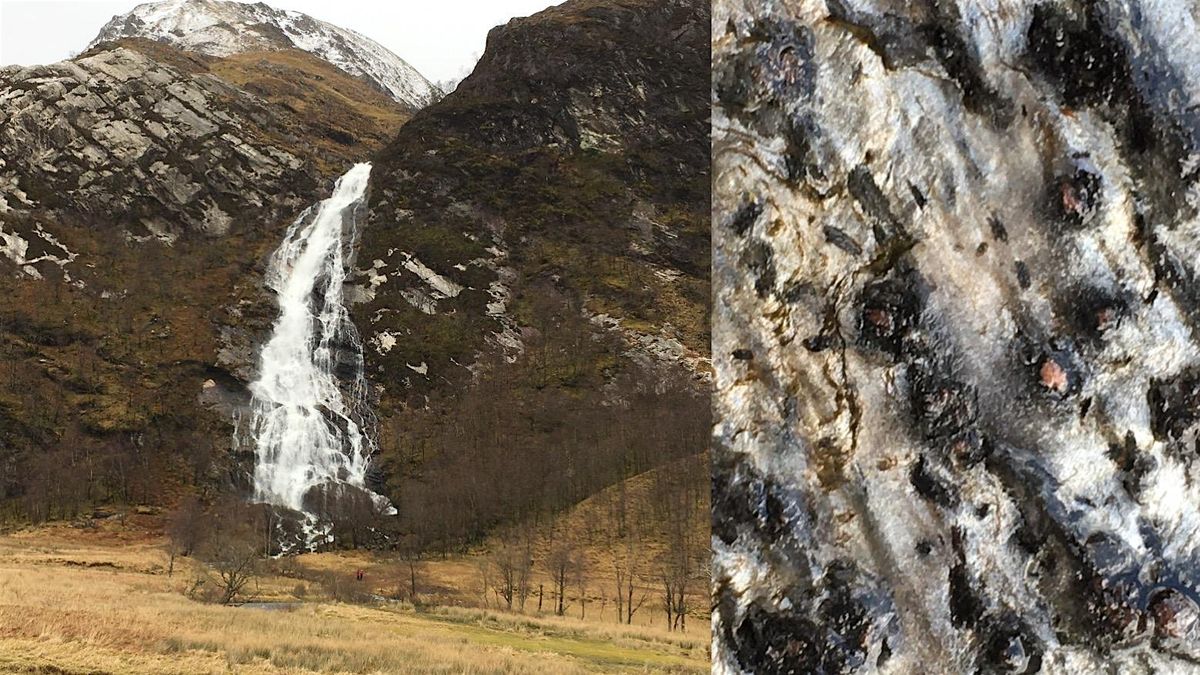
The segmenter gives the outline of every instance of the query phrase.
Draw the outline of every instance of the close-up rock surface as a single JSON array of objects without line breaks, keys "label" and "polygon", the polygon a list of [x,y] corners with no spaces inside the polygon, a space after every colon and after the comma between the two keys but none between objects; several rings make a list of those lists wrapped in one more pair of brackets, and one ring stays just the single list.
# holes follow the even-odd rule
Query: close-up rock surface
[{"label": "close-up rock surface", "polygon": [[1191,3],[802,1],[785,3],[716,1],[712,18],[715,439],[714,484],[714,664],[719,673],[1187,673],[1200,669],[1200,522],[1197,462],[1197,221],[1196,10]]}]

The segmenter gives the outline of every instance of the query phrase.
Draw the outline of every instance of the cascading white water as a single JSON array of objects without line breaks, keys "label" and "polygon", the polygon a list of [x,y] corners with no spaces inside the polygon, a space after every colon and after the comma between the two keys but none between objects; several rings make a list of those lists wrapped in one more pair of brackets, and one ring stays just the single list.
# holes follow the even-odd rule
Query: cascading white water
[{"label": "cascading white water", "polygon": [[[367,409],[362,399],[365,391],[361,343],[343,300],[347,253],[356,240],[356,221],[362,207],[372,165],[361,162],[337,180],[332,196],[302,214],[290,227],[283,242],[271,259],[265,283],[276,293],[280,312],[270,339],[260,351],[260,376],[252,385],[251,428],[257,459],[254,480],[256,500],[306,513],[309,546],[322,529],[305,498],[318,486],[351,486],[365,490],[365,471],[374,445],[362,422]],[[383,497],[372,496],[377,505],[390,509]]]}]

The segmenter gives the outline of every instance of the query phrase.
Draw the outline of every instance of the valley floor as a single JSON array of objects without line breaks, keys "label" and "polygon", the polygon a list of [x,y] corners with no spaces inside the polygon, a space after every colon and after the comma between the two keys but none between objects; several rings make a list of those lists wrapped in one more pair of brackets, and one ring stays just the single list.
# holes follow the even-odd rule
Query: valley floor
[{"label": "valley floor", "polygon": [[[259,603],[232,608],[193,601],[184,594],[195,575],[190,560],[178,561],[171,577],[161,543],[151,530],[123,525],[90,530],[53,526],[0,535],[0,672],[85,674],[168,673],[475,673],[708,672],[708,623],[694,619],[686,632],[671,633],[650,625],[621,626],[602,616],[587,620],[445,606],[420,608],[379,598],[366,603],[335,602],[314,590],[310,596],[285,566],[260,580]],[[352,556],[324,555],[308,562],[332,570],[365,562]],[[368,579],[374,577],[383,568],[368,568]],[[469,562],[446,562],[469,568]]]}]

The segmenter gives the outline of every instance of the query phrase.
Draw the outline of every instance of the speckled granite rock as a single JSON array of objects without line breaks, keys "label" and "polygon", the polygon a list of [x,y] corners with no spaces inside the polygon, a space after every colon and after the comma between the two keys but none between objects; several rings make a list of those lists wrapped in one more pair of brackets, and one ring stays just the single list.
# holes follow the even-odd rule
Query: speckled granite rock
[{"label": "speckled granite rock", "polygon": [[805,0],[787,3],[718,1],[714,5],[714,365],[717,377],[714,494],[714,658],[718,672],[797,673],[1178,673],[1198,671],[1200,644],[1197,597],[1200,494],[1197,446],[1200,352],[1195,333],[1198,318],[1196,188],[1200,63],[1194,6],[1186,3],[928,2]]}]

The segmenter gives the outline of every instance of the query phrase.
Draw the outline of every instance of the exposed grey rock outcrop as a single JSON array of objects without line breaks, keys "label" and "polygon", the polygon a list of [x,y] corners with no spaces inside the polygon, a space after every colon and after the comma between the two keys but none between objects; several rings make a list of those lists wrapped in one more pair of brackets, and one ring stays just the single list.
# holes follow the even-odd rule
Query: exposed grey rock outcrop
[{"label": "exposed grey rock outcrop", "polygon": [[714,8],[714,360],[718,387],[714,500],[714,659],[721,672],[1195,673],[1200,653],[1198,546],[1200,542],[1200,488],[1196,454],[1198,371],[1196,257],[1197,60],[1194,12],[1182,3],[912,3],[820,1],[744,4],[720,0]]},{"label": "exposed grey rock outcrop", "polygon": [[56,211],[87,215],[93,227],[113,226],[133,238],[155,237],[170,242],[186,231],[216,236],[229,235],[231,228],[272,224],[298,209],[315,190],[315,173],[301,158],[283,147],[290,141],[272,128],[273,112],[261,101],[207,73],[189,74],[156,62],[134,50],[119,48],[49,66],[6,70],[0,77],[0,231],[9,243],[3,250],[9,259],[30,276],[40,276],[38,264],[65,260],[73,254],[56,241],[55,220],[45,216]]}]

